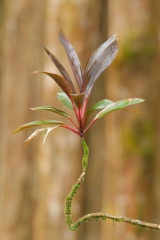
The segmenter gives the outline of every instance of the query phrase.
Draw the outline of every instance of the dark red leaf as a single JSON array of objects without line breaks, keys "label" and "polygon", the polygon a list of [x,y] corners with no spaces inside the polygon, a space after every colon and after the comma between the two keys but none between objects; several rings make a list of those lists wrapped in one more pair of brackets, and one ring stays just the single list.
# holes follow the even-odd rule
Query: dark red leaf
[{"label": "dark red leaf", "polygon": [[43,48],[46,52],[52,61],[60,72],[65,79],[67,80],[71,87],[74,93],[75,91],[75,89],[73,84],[69,76],[69,75],[66,70],[56,57],[48,50],[42,42],[38,39],[38,40],[42,46]]},{"label": "dark red leaf", "polygon": [[83,81],[82,76],[81,65],[78,57],[76,52],[75,51],[73,47],[65,36],[63,32],[61,31],[63,30],[60,30],[59,37],[60,42],[62,43],[64,47],[66,52],[69,59],[70,64],[74,75],[80,90],[81,91]]},{"label": "dark red leaf", "polygon": [[84,93],[79,93],[81,94],[71,94],[71,96],[78,109],[80,109],[82,106],[84,99]]},{"label": "dark red leaf", "polygon": [[55,81],[60,87],[67,95],[68,96],[70,97],[70,95],[75,93],[69,83],[66,79],[56,74],[51,73],[47,72],[36,71],[31,74],[41,73],[45,74],[49,76],[54,80],[55,80]]}]

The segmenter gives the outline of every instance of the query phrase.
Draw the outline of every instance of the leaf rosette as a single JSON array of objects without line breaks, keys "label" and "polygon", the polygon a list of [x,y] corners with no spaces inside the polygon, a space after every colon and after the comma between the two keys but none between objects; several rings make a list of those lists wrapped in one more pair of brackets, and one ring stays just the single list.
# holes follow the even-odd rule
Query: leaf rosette
[{"label": "leaf rosette", "polygon": [[[61,76],[50,72],[42,71],[34,71],[33,74],[37,74],[41,73],[46,75],[53,79],[59,86],[63,91],[63,92],[57,94],[58,100],[75,113],[76,120],[71,118],[67,112],[63,111],[52,106],[44,106],[31,108],[31,110],[42,110],[49,111],[55,114],[61,115],[69,120],[71,124],[70,125],[66,123],[60,121],[54,120],[39,120],[25,124],[16,129],[13,133],[16,133],[31,127],[39,126],[44,127],[36,130],[25,142],[29,142],[33,140],[39,133],[44,132],[44,143],[49,133],[54,129],[61,127],[68,129],[75,133],[81,137],[83,137],[86,132],[98,119],[114,111],[126,108],[128,106],[139,103],[145,100],[138,98],[134,98],[124,99],[116,102],[106,99],[104,99],[96,103],[89,109],[87,109],[89,98],[94,85],[96,81],[100,75],[112,62],[116,56],[118,51],[118,41],[116,35],[114,35],[96,49],[93,53],[88,60],[86,65],[84,69],[82,70],[81,64],[77,54],[73,47],[62,31],[60,29],[59,35],[59,39],[68,57],[69,62],[75,79],[78,87],[78,92],[76,92],[76,89],[67,71],[62,64],[44,45],[39,39],[41,45],[54,64],[60,72]],[[94,111],[98,111],[95,117],[93,117],[87,126],[88,118]]]}]

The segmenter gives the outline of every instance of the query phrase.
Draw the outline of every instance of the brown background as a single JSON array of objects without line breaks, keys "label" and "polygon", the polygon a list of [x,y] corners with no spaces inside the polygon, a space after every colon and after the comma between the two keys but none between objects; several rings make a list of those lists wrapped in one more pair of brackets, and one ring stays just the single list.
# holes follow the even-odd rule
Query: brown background
[{"label": "brown background", "polygon": [[29,134],[30,130],[12,136],[10,132],[18,126],[29,121],[54,117],[51,113],[39,112],[30,112],[29,107],[45,105],[51,105],[61,108],[63,106],[56,100],[56,93],[61,91],[52,80],[44,76],[29,74],[35,70],[44,70],[58,73],[55,67],[37,42],[36,37],[37,35],[45,44],[62,62],[70,72],[68,61],[63,49],[58,40],[58,30],[60,25],[74,46],[84,66],[91,52],[113,34],[117,33],[119,40],[119,52],[115,61],[99,79],[96,84],[92,96],[91,103],[106,98],[114,101],[130,97],[140,97],[146,99],[145,103],[132,107],[142,112],[140,114],[127,111],[114,112],[99,121],[86,135],[86,140],[91,150],[88,174],[85,183],[74,200],[73,206],[74,218],[92,212],[101,211],[117,215],[124,215],[146,221],[160,223],[160,192],[159,188],[160,176],[160,112],[159,108],[160,96],[160,42],[159,38],[160,8],[160,2],[156,0],[64,0],[48,0],[44,1],[34,0],[0,0],[0,108],[1,112],[0,123],[0,239],[5,240],[101,240],[107,239],[140,240],[159,239],[160,233],[155,230],[147,230],[121,223],[115,223],[111,221],[86,223],[75,232],[70,232],[65,225],[63,210],[65,197],[81,172],[81,154],[80,139],[72,133],[63,129],[59,129],[50,134],[42,151],[41,147],[42,139],[40,137],[25,149],[23,143]]}]

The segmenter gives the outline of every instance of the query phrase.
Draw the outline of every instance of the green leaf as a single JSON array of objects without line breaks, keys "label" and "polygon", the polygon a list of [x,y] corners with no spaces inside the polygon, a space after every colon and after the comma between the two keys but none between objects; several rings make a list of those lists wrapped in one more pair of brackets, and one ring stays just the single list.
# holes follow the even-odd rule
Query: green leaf
[{"label": "green leaf", "polygon": [[144,99],[138,98],[131,98],[127,99],[129,100],[129,105],[132,105],[140,103],[146,101]]},{"label": "green leaf", "polygon": [[73,110],[73,107],[71,101],[67,95],[63,92],[59,93],[57,93],[57,97],[59,101],[60,101],[67,107],[72,110]]},{"label": "green leaf", "polygon": [[20,127],[13,131],[13,134],[21,131],[27,128],[33,127],[36,126],[41,126],[50,124],[54,124],[60,126],[62,126],[66,124],[60,121],[54,120],[38,120],[36,121],[30,122],[20,126]]},{"label": "green leaf", "polygon": [[53,107],[49,106],[39,106],[41,107],[29,108],[32,110],[45,110],[50,111],[57,114],[61,115],[65,117],[70,118],[70,116],[65,112]]},{"label": "green leaf", "polygon": [[93,112],[96,110],[100,110],[105,108],[109,105],[113,103],[111,100],[105,99],[103,100],[102,100],[93,105],[86,113],[86,116],[88,116]]},{"label": "green leaf", "polygon": [[144,101],[143,99],[137,98],[130,98],[128,99],[124,99],[116,102],[109,105],[101,111],[96,115],[95,119],[97,119],[104,116],[104,115],[116,110],[123,109],[125,107],[126,107],[130,105],[137,104]]}]

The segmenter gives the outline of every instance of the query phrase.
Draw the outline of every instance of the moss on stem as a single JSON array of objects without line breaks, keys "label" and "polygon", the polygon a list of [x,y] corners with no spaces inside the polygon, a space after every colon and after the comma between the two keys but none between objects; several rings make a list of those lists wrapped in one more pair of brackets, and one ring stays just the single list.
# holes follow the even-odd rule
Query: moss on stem
[{"label": "moss on stem", "polygon": [[84,181],[86,172],[88,165],[88,161],[89,149],[84,139],[82,137],[81,143],[83,147],[82,167],[82,172],[76,183],[76,184],[73,185],[71,190],[67,197],[66,196],[64,212],[65,216],[65,221],[68,226],[70,230],[74,230],[78,227],[76,223],[75,225],[73,222],[72,215],[72,201],[74,196],[77,192],[81,185]]},{"label": "moss on stem", "polygon": [[68,226],[69,229],[73,231],[75,231],[82,223],[87,222],[92,220],[96,220],[96,221],[100,219],[103,220],[110,219],[117,222],[124,222],[141,227],[150,228],[160,230],[160,224],[150,223],[134,219],[123,216],[116,216],[105,213],[94,213],[88,214],[80,218],[74,223],[72,217],[72,201],[74,196],[77,192],[81,185],[84,181],[88,165],[89,148],[88,147],[84,139],[82,137],[81,143],[83,148],[82,167],[82,172],[76,183],[76,184],[73,185],[71,190],[67,197],[66,196],[64,213],[65,215],[65,221]]}]

